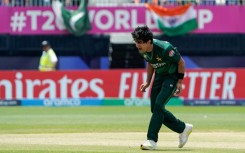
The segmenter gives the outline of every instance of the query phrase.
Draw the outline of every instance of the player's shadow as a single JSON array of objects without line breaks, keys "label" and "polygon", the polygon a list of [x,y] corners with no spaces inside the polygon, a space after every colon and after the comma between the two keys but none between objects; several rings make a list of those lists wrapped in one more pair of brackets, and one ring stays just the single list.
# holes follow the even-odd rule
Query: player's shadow
[{"label": "player's shadow", "polygon": [[152,150],[152,151],[156,152],[161,151],[165,152],[163,151],[172,152],[189,152],[192,150],[187,148],[185,149],[171,148],[158,148],[160,149]]}]

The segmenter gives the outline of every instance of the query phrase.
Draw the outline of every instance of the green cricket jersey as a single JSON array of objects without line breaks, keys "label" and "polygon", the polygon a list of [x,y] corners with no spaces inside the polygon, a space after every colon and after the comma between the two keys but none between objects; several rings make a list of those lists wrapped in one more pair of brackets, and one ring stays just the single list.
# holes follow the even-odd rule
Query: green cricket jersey
[{"label": "green cricket jersey", "polygon": [[166,41],[162,41],[155,39],[153,39],[153,51],[149,53],[146,52],[141,54],[146,61],[151,64],[151,65],[156,71],[156,73],[164,73],[168,74],[177,73],[178,67],[178,63],[180,59],[180,54],[175,47],[173,47],[170,43]]}]

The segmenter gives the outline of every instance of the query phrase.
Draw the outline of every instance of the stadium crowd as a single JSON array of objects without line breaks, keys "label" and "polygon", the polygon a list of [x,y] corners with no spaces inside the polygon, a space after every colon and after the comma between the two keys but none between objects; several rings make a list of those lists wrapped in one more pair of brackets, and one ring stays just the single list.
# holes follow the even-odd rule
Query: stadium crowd
[{"label": "stadium crowd", "polygon": [[175,6],[178,5],[183,5],[189,3],[191,3],[195,5],[241,5],[245,4],[245,0],[135,0],[136,3],[152,3],[164,6],[171,5]]},{"label": "stadium crowd", "polygon": [[[52,2],[52,0],[0,0],[0,5],[9,6],[50,6]],[[80,0],[63,0],[67,6],[72,5],[77,5]]]},{"label": "stadium crowd", "polygon": [[[102,5],[109,4],[107,5],[114,4],[126,4],[130,3],[130,4],[134,3],[138,4],[143,3],[152,3],[163,6],[170,6],[168,5],[175,6],[182,5],[187,3],[191,3],[195,5],[245,5],[245,0],[89,0],[89,5],[97,5],[104,4]],[[0,0],[0,5],[3,6],[51,6],[52,0]],[[75,6],[79,5],[80,0],[60,0],[67,6]]]}]

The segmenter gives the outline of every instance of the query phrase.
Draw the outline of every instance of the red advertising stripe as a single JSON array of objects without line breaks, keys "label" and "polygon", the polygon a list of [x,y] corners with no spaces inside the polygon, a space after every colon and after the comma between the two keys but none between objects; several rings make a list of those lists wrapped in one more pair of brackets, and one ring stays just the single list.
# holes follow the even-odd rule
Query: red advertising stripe
[{"label": "red advertising stripe", "polygon": [[243,98],[245,97],[243,87],[245,83],[243,79],[242,79],[245,75],[245,69],[202,69],[200,70],[190,70],[186,73],[184,82],[185,88],[185,89],[182,94],[183,97],[187,99],[194,99],[192,98],[201,99],[226,99]]},{"label": "red advertising stripe", "polygon": [[139,84],[137,83],[143,81],[142,75],[145,70],[125,70],[127,71],[119,70],[112,70],[102,71],[98,70],[93,71],[92,70],[88,71],[67,71],[45,72],[44,73],[36,71],[8,71],[0,72],[0,99],[15,99],[30,98],[28,99],[37,98],[73,98],[94,97],[98,98],[111,97],[130,97],[143,96],[137,91]]},{"label": "red advertising stripe", "polygon": [[[149,97],[149,89],[147,92],[142,94],[139,90],[139,86],[143,83],[146,78],[146,74],[145,69],[139,69],[129,70],[123,69],[121,70],[100,70],[78,71],[62,71],[50,72],[28,71],[0,71],[0,99],[21,99],[26,98],[30,99],[37,98],[83,98],[87,97],[100,98],[133,98],[137,97],[140,98],[145,98]],[[236,99],[245,98],[245,92],[244,87],[245,83],[244,79],[245,77],[245,69],[190,69],[192,70],[187,70],[183,84],[185,86],[181,96],[186,99]]]}]

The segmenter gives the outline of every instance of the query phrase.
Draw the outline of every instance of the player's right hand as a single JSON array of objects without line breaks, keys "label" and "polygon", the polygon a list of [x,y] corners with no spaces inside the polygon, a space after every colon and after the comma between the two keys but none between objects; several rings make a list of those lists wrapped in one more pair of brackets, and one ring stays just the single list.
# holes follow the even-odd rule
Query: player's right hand
[{"label": "player's right hand", "polygon": [[140,87],[140,91],[142,92],[145,92],[145,89],[149,87],[149,83],[145,82],[147,83],[143,83]]}]

